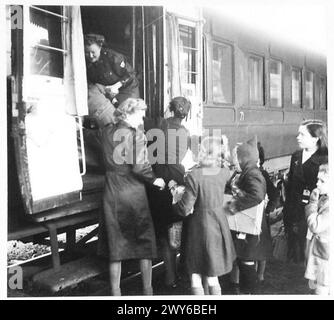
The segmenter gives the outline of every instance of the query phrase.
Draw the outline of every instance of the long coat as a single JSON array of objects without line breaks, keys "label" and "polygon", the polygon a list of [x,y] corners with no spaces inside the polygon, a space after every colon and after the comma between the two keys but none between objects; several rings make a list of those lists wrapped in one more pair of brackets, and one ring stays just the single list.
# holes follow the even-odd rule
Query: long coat
[{"label": "long coat", "polygon": [[[266,191],[266,182],[264,177],[255,163],[247,162],[243,168],[242,172],[235,182],[237,187],[241,190],[240,195],[236,197],[235,208],[239,211],[247,209],[255,206],[265,199]],[[247,234],[245,239],[238,239],[237,232],[231,231],[235,246],[238,258],[242,260],[248,260],[252,261],[257,260],[261,260],[266,258],[265,248],[261,251],[260,241],[260,237],[256,235]]]},{"label": "long coat", "polygon": [[[185,167],[181,163],[187,151],[189,135],[189,131],[181,124],[179,120],[173,117],[160,120],[157,128],[161,130],[164,134],[165,139],[157,141],[157,152],[164,150],[163,154],[156,154],[159,162],[151,165],[156,176],[164,179],[166,186],[171,179],[175,181],[180,185],[184,184]],[[172,197],[167,187],[162,192],[156,189],[148,186],[149,201],[157,236],[162,237],[166,237],[168,228],[172,223],[181,219],[177,214],[173,215],[172,204]],[[177,136],[179,138],[177,144]]]},{"label": "long coat", "polygon": [[327,154],[324,154],[319,150],[312,155],[308,160],[302,163],[302,150],[299,150],[292,154],[286,192],[286,200],[283,211],[284,224],[288,234],[288,245],[289,249],[288,254],[289,258],[293,258],[296,262],[304,260],[305,239],[306,239],[307,226],[305,216],[305,205],[308,204],[302,202],[303,191],[307,189],[310,193],[316,186],[317,178],[319,166],[327,161]]},{"label": "long coat", "polygon": [[93,63],[87,63],[87,78],[89,82],[103,84],[101,85],[107,86],[112,85],[120,81],[124,84],[119,89],[119,93],[115,96],[120,104],[121,103],[128,98],[139,98],[139,83],[136,77],[133,69],[127,61],[125,57],[121,54],[109,48],[102,47],[100,54],[99,60]]},{"label": "long coat", "polygon": [[[330,269],[329,260],[325,258],[325,256],[329,257],[330,235],[330,228],[331,220],[329,210],[329,199],[327,195],[320,196],[319,200],[315,200],[311,194],[310,202],[305,208],[308,227],[309,231],[307,243],[307,256],[305,276],[307,279],[316,280],[317,284],[325,286],[328,286],[330,281]],[[322,258],[315,252],[319,252],[319,241],[324,244],[322,247],[325,254]]]},{"label": "long coat", "polygon": [[[235,251],[226,215],[223,206],[223,197],[226,183],[229,178],[229,171],[225,168],[218,168],[218,174],[215,168],[203,168],[199,167],[194,169],[185,177],[185,192],[180,201],[173,206],[175,211],[183,216],[187,216],[187,229],[185,243],[185,261],[188,273],[198,273],[205,276],[220,276],[228,273],[232,270],[233,262],[236,257]],[[192,208],[194,209],[191,215]]]},{"label": "long coat", "polygon": [[145,137],[143,133],[130,127],[126,122],[121,121],[114,125],[109,125],[103,128],[102,133],[102,144],[106,167],[106,179],[103,199],[104,215],[104,222],[107,233],[107,237],[110,261],[119,261],[127,259],[151,259],[156,257],[156,246],[154,229],[145,189],[144,182],[152,183],[156,178],[148,161]]}]

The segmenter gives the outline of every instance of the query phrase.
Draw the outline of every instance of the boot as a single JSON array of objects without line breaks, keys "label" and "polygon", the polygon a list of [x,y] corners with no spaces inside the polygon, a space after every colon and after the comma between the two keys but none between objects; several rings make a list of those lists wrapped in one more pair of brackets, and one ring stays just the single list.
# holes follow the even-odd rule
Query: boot
[{"label": "boot", "polygon": [[254,294],[256,289],[256,282],[257,276],[255,268],[255,264],[253,265],[249,265],[243,264],[242,261],[239,265],[240,273],[240,284],[242,293],[247,294]]}]

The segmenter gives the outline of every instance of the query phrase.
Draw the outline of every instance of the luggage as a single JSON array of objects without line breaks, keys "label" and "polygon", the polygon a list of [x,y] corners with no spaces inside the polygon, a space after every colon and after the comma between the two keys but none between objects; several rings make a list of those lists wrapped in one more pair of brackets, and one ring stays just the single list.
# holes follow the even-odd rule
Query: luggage
[{"label": "luggage", "polygon": [[[230,229],[237,232],[255,235],[259,235],[261,232],[261,227],[264,209],[264,201],[256,206],[250,208],[236,213],[232,215],[226,210],[226,214]],[[234,196],[225,193],[224,198],[224,203],[230,202]]]}]

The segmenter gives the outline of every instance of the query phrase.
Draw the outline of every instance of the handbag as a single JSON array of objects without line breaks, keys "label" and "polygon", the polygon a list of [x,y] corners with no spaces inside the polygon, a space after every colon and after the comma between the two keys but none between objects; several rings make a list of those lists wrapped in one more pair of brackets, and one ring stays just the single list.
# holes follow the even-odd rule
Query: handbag
[{"label": "handbag", "polygon": [[174,249],[179,249],[181,245],[182,227],[183,224],[182,221],[180,221],[173,223],[168,229],[168,239],[170,247]]},{"label": "handbag", "polygon": [[286,262],[288,258],[288,241],[287,236],[284,231],[284,229],[282,226],[278,234],[273,240],[273,257],[277,260],[284,262]]},{"label": "handbag", "polygon": [[327,242],[321,241],[320,237],[316,236],[315,235],[313,244],[312,253],[313,255],[320,258],[324,260],[329,260],[329,245]]}]

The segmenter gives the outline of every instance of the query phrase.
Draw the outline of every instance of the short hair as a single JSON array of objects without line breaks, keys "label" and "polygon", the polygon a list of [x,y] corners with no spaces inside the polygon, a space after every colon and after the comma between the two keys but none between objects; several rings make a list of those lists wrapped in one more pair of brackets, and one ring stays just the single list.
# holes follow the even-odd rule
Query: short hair
[{"label": "short hair", "polygon": [[120,104],[118,108],[114,111],[115,121],[118,122],[118,121],[126,119],[127,115],[133,114],[134,113],[140,110],[146,110],[147,106],[144,100],[139,98],[128,98]]},{"label": "short hair", "polygon": [[84,44],[85,46],[89,46],[93,44],[96,44],[101,47],[105,44],[105,37],[102,35],[90,33],[91,34],[88,34],[84,35]]},{"label": "short hair", "polygon": [[224,139],[226,139],[226,137],[222,138],[218,137],[208,136],[203,139],[201,143],[198,157],[199,163],[199,164],[203,166],[207,166],[220,165],[222,161],[225,157],[227,153],[227,145],[224,144]]},{"label": "short hair", "polygon": [[327,139],[327,130],[326,126],[324,122],[320,120],[311,119],[309,120],[304,120],[301,124],[301,126],[305,126],[312,137],[319,138],[317,144],[319,150],[325,153],[327,153],[328,144]]},{"label": "short hair", "polygon": [[326,163],[319,166],[319,173],[324,173],[322,174],[328,175],[329,173],[329,167],[328,163]]}]

